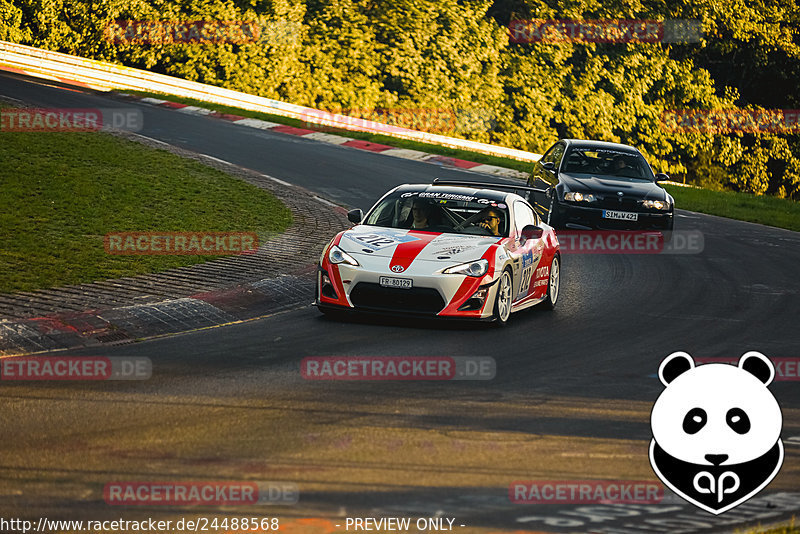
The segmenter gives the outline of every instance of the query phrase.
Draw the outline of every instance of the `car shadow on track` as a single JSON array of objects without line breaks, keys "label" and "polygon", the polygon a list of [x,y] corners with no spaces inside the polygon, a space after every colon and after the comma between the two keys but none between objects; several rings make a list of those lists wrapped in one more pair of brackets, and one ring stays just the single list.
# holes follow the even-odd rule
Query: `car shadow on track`
[{"label": "car shadow on track", "polygon": [[[447,319],[435,317],[412,317],[373,313],[351,312],[343,312],[338,314],[328,315],[319,315],[318,320],[332,324],[354,324],[376,326],[387,326],[413,329],[459,331],[487,330],[502,329],[496,322],[459,319]],[[509,321],[510,326],[519,321],[533,318],[540,315],[547,315],[553,312],[541,309],[534,307],[513,313]]]}]

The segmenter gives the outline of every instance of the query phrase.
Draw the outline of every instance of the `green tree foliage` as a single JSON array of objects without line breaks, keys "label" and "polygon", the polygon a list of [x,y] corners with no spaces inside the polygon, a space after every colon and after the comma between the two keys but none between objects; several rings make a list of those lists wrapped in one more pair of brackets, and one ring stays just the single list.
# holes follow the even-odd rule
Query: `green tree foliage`
[{"label": "green tree foliage", "polygon": [[383,89],[380,104],[384,106],[446,108],[467,111],[477,108],[497,113],[504,89],[499,79],[501,52],[507,45],[506,31],[494,21],[486,18],[486,13],[491,4],[489,0],[421,2],[414,0],[397,0],[378,4],[371,9],[371,19],[376,29],[377,49],[380,54],[380,78]]},{"label": "green tree foliage", "polygon": [[[800,49],[798,0],[535,0],[246,0],[0,0],[0,38],[132,66],[331,111],[383,108],[451,110],[456,118],[448,134],[540,152],[560,137],[593,138],[639,146],[657,170],[709,188],[724,188],[800,199],[800,136],[787,132],[712,132],[667,128],[663,120],[665,111],[685,109],[800,109]],[[704,39],[696,43],[580,43],[574,42],[509,44],[507,25],[511,19],[694,19],[702,21]],[[109,40],[107,28],[115,19],[184,21],[248,21],[261,30],[255,42],[129,44]]]},{"label": "green tree foliage", "polygon": [[16,42],[27,42],[31,40],[30,32],[23,24],[23,11],[7,0],[0,0],[0,40]]},{"label": "green tree foliage", "polygon": [[309,0],[306,19],[309,35],[302,59],[310,68],[310,76],[303,81],[308,97],[303,101],[311,106],[329,110],[345,110],[374,108],[380,97],[380,60],[376,41],[375,28],[370,19],[368,11],[370,2],[362,0]]}]

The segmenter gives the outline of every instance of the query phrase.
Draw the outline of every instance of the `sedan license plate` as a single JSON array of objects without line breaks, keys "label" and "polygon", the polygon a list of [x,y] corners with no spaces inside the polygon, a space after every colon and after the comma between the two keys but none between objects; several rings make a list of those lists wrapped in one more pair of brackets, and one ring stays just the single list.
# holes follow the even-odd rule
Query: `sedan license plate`
[{"label": "sedan license plate", "polygon": [[397,278],[381,276],[379,279],[380,286],[394,288],[408,289],[412,288],[413,284],[412,279],[404,278]]},{"label": "sedan license plate", "polygon": [[633,221],[638,221],[638,214],[631,212],[624,212],[608,210],[603,210],[602,217],[608,219],[626,220]]}]

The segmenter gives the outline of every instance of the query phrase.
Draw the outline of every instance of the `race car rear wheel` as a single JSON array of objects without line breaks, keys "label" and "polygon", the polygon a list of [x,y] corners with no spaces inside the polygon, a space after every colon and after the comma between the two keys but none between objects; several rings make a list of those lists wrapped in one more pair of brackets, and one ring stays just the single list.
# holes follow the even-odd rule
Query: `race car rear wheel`
[{"label": "race car rear wheel", "polygon": [[494,309],[494,317],[498,326],[505,326],[511,313],[512,299],[512,280],[510,270],[505,270],[501,276],[498,286]]},{"label": "race car rear wheel", "polygon": [[553,259],[550,268],[550,272],[548,282],[546,298],[540,305],[543,309],[552,310],[555,306],[559,297],[560,287],[560,259],[557,254]]}]

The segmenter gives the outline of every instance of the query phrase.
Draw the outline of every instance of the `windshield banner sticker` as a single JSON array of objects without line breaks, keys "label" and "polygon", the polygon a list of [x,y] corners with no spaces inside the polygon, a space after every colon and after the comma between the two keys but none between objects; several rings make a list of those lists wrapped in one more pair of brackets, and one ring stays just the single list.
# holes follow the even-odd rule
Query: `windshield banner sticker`
[{"label": "windshield banner sticker", "polygon": [[475,201],[478,197],[471,195],[467,195],[456,193],[432,192],[422,192],[416,193],[405,193],[401,196],[406,197],[416,195],[420,198],[440,199],[470,202]]}]

